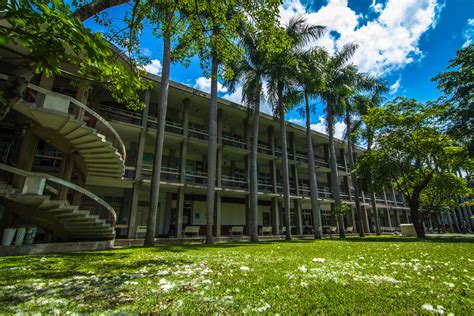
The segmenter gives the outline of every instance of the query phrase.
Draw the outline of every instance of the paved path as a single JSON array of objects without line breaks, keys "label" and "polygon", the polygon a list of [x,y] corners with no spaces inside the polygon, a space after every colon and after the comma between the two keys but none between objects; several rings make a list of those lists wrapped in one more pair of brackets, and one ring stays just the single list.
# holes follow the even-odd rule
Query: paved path
[{"label": "paved path", "polygon": [[473,238],[474,240],[474,234],[469,234],[451,233],[445,233],[441,234],[426,234],[427,237],[452,237],[469,238]]}]

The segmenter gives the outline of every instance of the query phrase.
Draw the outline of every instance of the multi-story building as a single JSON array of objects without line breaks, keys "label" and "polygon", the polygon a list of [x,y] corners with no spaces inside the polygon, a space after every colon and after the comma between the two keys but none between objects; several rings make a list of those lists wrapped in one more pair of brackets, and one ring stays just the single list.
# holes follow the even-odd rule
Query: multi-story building
[{"label": "multi-story building", "polygon": [[[107,91],[76,75],[74,69],[66,67],[63,76],[52,78],[38,76],[33,79],[24,96],[15,106],[6,119],[0,121],[1,155],[1,179],[0,202],[4,207],[2,227],[34,224],[43,229],[47,238],[56,237],[62,240],[81,240],[137,237],[137,227],[146,225],[157,123],[157,106],[160,83],[160,77],[149,74],[148,79],[153,82],[153,88],[142,95],[145,105],[144,111],[132,111],[114,101]],[[157,228],[157,237],[181,237],[185,226],[200,226],[200,235],[205,234],[206,227],[207,151],[209,94],[175,82],[171,82],[166,123]],[[310,234],[313,223],[310,206],[306,133],[303,127],[287,122],[292,223],[286,223],[282,206],[281,147],[279,125],[271,116],[262,113],[259,132],[258,159],[258,226],[270,227],[273,235],[279,235],[283,227],[290,227],[295,235]],[[215,231],[216,236],[226,236],[232,226],[247,227],[249,174],[249,150],[252,143],[248,111],[240,105],[220,98],[218,104],[218,135]],[[328,137],[324,134],[312,131],[320,202],[325,232],[335,223],[328,156]],[[404,205],[403,197],[388,186],[377,194],[377,206],[382,227],[394,227],[409,221],[409,210]],[[346,144],[337,140],[336,147],[339,184],[344,202],[354,205],[354,198],[347,159]],[[375,222],[368,194],[362,193],[362,221],[365,232],[373,232]],[[0,63],[3,83],[16,68],[11,59],[4,58]],[[345,217],[345,227],[355,227],[356,216],[354,211]],[[363,153],[359,147],[354,156]]]}]

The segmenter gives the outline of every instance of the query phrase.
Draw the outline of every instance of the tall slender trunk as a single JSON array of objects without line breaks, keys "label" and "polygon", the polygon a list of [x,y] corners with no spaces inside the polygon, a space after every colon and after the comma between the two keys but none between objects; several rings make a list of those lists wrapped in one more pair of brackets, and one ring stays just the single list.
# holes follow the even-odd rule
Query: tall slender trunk
[{"label": "tall slender trunk", "polygon": [[257,88],[258,92],[256,93],[255,100],[255,106],[253,114],[252,141],[250,165],[250,231],[251,242],[258,242],[258,225],[257,221],[258,213],[258,171],[257,164],[258,146],[259,124],[260,100],[260,88]]},{"label": "tall slender trunk", "polygon": [[207,195],[207,224],[206,243],[213,243],[213,237],[214,216],[215,200],[216,169],[217,139],[217,88],[218,66],[218,62],[217,58],[213,56],[212,58],[211,75],[211,91],[209,111],[209,128],[208,135],[209,133],[208,146],[208,161],[207,166],[208,172]]},{"label": "tall slender trunk", "polygon": [[161,80],[160,95],[158,107],[158,127],[155,145],[155,153],[151,185],[150,206],[147,223],[147,229],[144,244],[146,246],[152,246],[154,243],[156,228],[156,221],[159,202],[160,184],[164,137],[165,130],[167,106],[169,86],[170,68],[171,61],[170,54],[171,48],[170,35],[168,33],[163,35],[164,46],[162,75]]},{"label": "tall slender trunk", "polygon": [[308,161],[309,177],[311,197],[311,205],[313,221],[314,231],[314,235],[315,239],[321,239],[322,235],[322,226],[321,211],[318,199],[318,188],[315,167],[314,151],[313,146],[311,128],[311,114],[308,95],[305,92],[306,118],[306,129],[307,139]]},{"label": "tall slender trunk", "polygon": [[347,110],[346,114],[347,138],[348,153],[349,165],[351,169],[351,179],[354,190],[356,210],[357,220],[357,229],[360,237],[365,237],[363,228],[360,201],[359,197],[360,193],[356,177],[352,171],[354,168],[353,149],[352,138],[351,140],[352,126],[350,116],[350,114]]},{"label": "tall slender trunk", "polygon": [[283,206],[285,211],[286,219],[286,240],[291,240],[291,224],[290,201],[289,174],[288,165],[287,140],[286,133],[285,113],[283,101],[283,87],[279,85],[278,90],[278,109],[280,129],[282,164],[283,188]]},{"label": "tall slender trunk", "polygon": [[[327,113],[327,122],[329,134],[329,149],[330,155],[329,160],[329,164],[331,171],[331,181],[333,197],[335,201],[335,206],[336,210],[339,210],[341,206],[341,195],[340,191],[338,174],[337,169],[337,162],[335,150],[334,133],[334,117],[333,108],[328,104]],[[340,238],[345,238],[344,218],[343,214],[338,214],[337,218],[339,233]]]},{"label": "tall slender trunk", "polygon": [[[372,174],[370,174],[371,179],[370,180],[369,191],[370,193],[372,210],[375,223],[376,236],[377,235],[381,235],[380,218],[377,206],[376,205],[376,199],[374,183],[372,178]],[[368,133],[367,140],[367,152],[370,152],[371,150],[373,139],[373,133],[370,129],[366,132]]]}]

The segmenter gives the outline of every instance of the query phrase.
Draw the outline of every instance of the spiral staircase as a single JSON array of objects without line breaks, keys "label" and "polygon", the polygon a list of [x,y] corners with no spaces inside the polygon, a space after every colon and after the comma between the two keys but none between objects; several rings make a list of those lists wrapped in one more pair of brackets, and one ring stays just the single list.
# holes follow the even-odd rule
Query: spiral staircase
[{"label": "spiral staircase", "polygon": [[[91,192],[75,184],[47,174],[31,172],[0,163],[0,199],[7,208],[24,220],[52,232],[63,241],[111,240],[115,238],[114,226],[117,218],[115,211],[109,204]],[[22,114],[23,122],[27,121],[34,134],[56,146],[66,153],[74,153],[76,167],[87,177],[97,177],[121,180],[125,169],[124,164],[126,153],[123,141],[111,125],[98,114],[74,98],[42,88],[30,83],[24,97],[14,105],[13,109]]]}]

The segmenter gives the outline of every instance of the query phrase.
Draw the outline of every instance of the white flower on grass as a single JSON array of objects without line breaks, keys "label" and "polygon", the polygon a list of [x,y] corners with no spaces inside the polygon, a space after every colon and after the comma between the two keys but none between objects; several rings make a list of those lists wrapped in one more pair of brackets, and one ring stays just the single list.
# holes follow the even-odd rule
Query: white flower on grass
[{"label": "white flower on grass", "polygon": [[159,284],[160,288],[165,292],[168,292],[175,287],[176,287],[176,284],[170,283],[168,280],[164,279],[160,279]]},{"label": "white flower on grass", "polygon": [[243,266],[239,268],[241,269],[239,270],[244,271],[250,271],[250,268],[246,266]]},{"label": "white flower on grass", "polygon": [[434,311],[434,309],[433,305],[425,303],[425,304],[422,305],[422,309],[429,311]]},{"label": "white flower on grass", "polygon": [[307,272],[307,270],[306,266],[303,265],[303,266],[298,267],[299,270],[303,272]]},{"label": "white flower on grass", "polygon": [[322,263],[326,261],[326,259],[322,258],[314,258],[313,257],[312,262],[317,263]]},{"label": "white flower on grass", "polygon": [[308,287],[308,283],[303,281],[299,284],[303,287],[306,288]]},{"label": "white flower on grass", "polygon": [[264,303],[261,307],[257,307],[255,310],[255,312],[260,313],[262,313],[268,310],[271,306],[270,304],[266,303]]}]

